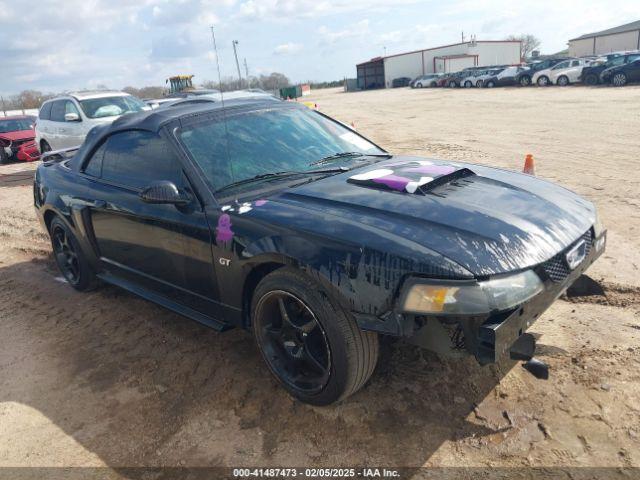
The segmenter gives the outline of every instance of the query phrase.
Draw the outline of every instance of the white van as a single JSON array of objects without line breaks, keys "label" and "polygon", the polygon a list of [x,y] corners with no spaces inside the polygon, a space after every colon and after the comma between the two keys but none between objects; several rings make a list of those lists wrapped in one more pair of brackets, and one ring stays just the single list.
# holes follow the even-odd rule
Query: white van
[{"label": "white van", "polygon": [[88,91],[72,93],[54,98],[43,103],[40,109],[35,128],[35,137],[36,143],[41,152],[81,146],[87,134],[94,126],[111,122],[123,114],[142,111],[150,109],[141,100],[124,92],[110,91]]}]

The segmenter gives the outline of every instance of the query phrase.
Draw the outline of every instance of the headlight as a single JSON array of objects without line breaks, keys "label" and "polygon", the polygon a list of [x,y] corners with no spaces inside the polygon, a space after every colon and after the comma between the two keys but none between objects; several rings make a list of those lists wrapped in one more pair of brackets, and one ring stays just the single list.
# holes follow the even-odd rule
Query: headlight
[{"label": "headlight", "polygon": [[593,224],[595,239],[599,238],[602,234],[604,230],[604,228],[601,222],[599,214],[597,210],[596,209],[596,213],[594,225]]},{"label": "headlight", "polygon": [[481,282],[434,281],[425,280],[411,285],[403,300],[403,311],[409,313],[432,314],[461,314],[468,315],[489,313],[493,311],[510,309],[528,300],[542,291],[543,286],[538,276],[533,271],[530,270],[514,275]]}]

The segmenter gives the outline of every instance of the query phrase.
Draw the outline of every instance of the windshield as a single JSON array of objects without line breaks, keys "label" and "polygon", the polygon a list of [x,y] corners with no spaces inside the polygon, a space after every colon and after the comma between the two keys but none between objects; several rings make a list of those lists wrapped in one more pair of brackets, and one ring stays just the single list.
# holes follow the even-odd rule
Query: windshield
[{"label": "windshield", "polygon": [[[200,121],[181,130],[178,136],[194,160],[200,167],[210,185],[217,190],[234,183],[261,175],[283,172],[309,172],[319,168],[314,162],[340,153],[353,152],[375,155],[385,153],[368,141],[340,124],[306,108],[280,108],[227,115],[226,125],[219,116]],[[343,162],[353,161],[353,157],[337,157],[332,165],[338,166]]]},{"label": "windshield", "polygon": [[81,99],[80,104],[87,117],[92,119],[106,117],[122,115],[126,113],[140,112],[144,109],[145,105],[142,101],[132,96],[115,96],[113,97],[106,97],[82,100]]},{"label": "windshield", "polygon": [[0,133],[6,133],[10,132],[30,130],[32,129],[33,121],[30,119],[12,119],[10,120],[0,120]]}]

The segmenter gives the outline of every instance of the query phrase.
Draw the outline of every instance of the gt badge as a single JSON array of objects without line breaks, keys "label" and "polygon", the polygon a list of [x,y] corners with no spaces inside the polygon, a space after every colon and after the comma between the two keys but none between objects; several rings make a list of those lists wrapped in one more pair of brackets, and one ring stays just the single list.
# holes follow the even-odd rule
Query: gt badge
[{"label": "gt badge", "polygon": [[223,266],[229,266],[231,262],[231,260],[230,259],[222,258],[223,257],[219,258],[219,263]]}]

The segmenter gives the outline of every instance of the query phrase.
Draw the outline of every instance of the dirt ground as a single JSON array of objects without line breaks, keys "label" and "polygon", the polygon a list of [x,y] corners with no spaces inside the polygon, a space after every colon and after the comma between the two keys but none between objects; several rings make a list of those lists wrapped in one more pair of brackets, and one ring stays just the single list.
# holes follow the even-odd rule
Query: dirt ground
[{"label": "dirt ground", "polygon": [[0,466],[329,466],[362,465],[393,466],[640,466],[640,136],[640,88],[538,88],[485,90],[390,90],[346,94],[336,90],[318,91],[312,98],[323,111],[355,126],[358,130],[392,152],[470,161],[520,170],[526,153],[534,154],[538,176],[563,184],[595,202],[609,231],[608,251],[588,273],[598,284],[556,302],[531,329],[539,336],[539,357],[551,365],[551,379],[539,382],[518,365],[480,368],[473,360],[445,360],[397,342],[386,348],[373,378],[361,392],[337,406],[320,409],[292,401],[268,374],[248,333],[236,330],[221,335],[111,286],[89,294],[78,294],[62,281],[51,260],[48,240],[34,217],[31,186],[34,165],[16,164],[0,167]]}]

